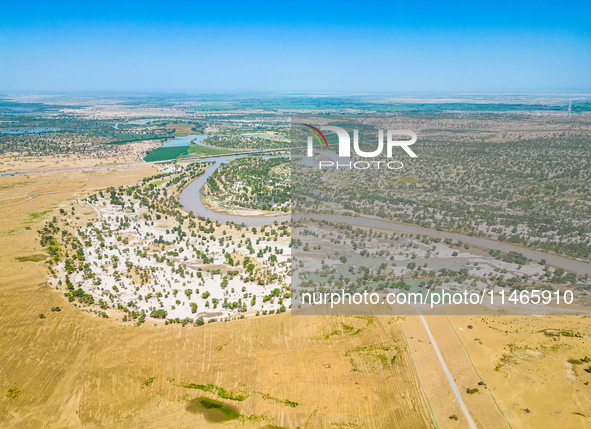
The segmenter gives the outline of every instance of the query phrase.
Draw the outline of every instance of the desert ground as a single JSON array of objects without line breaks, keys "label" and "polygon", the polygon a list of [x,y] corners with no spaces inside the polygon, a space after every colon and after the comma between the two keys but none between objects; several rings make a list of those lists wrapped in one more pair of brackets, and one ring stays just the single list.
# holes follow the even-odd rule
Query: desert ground
[{"label": "desert ground", "polygon": [[[89,168],[93,167],[102,168],[108,168],[112,165],[142,162],[142,155],[160,146],[160,143],[152,141],[125,144],[109,152],[98,152],[92,155],[84,154],[51,155],[47,156],[21,156],[17,154],[0,156],[0,174],[9,174],[17,172],[56,169],[78,168],[82,167]],[[2,195],[7,194],[4,191]],[[111,185],[118,185],[114,183]]]},{"label": "desert ground", "polygon": [[[0,323],[3,329],[0,338],[0,426],[10,428],[51,428],[74,427],[103,428],[135,427],[148,428],[218,427],[287,428],[500,428],[591,427],[591,376],[586,358],[590,353],[591,318],[580,316],[435,316],[393,316],[350,317],[273,315],[207,324],[201,327],[157,324],[150,320],[138,327],[122,325],[115,317],[106,319],[72,306],[61,292],[49,285],[45,264],[31,256],[43,254],[36,229],[74,201],[97,189],[133,183],[156,172],[153,167],[139,165],[87,171],[58,171],[0,178],[1,198],[15,198],[0,206]],[[241,416],[231,419],[217,410],[200,406],[199,397],[217,400]],[[81,222],[96,216],[91,208],[80,214]]]},{"label": "desert ground", "polygon": [[[3,178],[2,186],[13,194],[27,195],[61,191],[36,197],[20,204],[3,207],[1,219],[2,242],[0,260],[2,267],[0,314],[3,331],[1,342],[0,384],[4,391],[0,407],[0,422],[7,427],[271,427],[434,427],[409,356],[403,353],[395,365],[383,369],[373,357],[354,357],[367,367],[353,373],[346,353],[351,350],[385,344],[392,348],[404,342],[400,328],[383,320],[358,319],[348,322],[365,331],[363,335],[327,341],[323,339],[337,321],[325,318],[293,317],[287,314],[208,324],[199,328],[147,323],[139,327],[123,326],[113,318],[103,319],[70,305],[61,293],[49,286],[45,267],[41,261],[18,262],[16,258],[40,254],[36,230],[39,224],[59,213],[59,206],[68,207],[73,198],[84,195],[85,189],[132,183],[155,172],[151,166],[80,172],[56,172]],[[240,419],[216,424],[216,417],[190,405],[195,398],[206,396],[219,400],[219,394],[185,387],[186,383],[215,386],[229,391],[244,392],[244,401],[221,400],[243,415]],[[52,313],[51,307],[60,307],[61,311]]]}]

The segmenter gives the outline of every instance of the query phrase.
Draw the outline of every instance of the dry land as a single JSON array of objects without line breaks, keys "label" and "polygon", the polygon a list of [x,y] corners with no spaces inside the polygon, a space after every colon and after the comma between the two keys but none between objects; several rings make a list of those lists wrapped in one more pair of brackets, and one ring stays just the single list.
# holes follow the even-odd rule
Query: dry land
[{"label": "dry land", "polygon": [[[154,174],[152,166],[136,169],[74,173],[50,173],[31,175],[26,181],[17,177],[5,178],[3,183],[24,194],[61,190],[67,192],[39,196],[20,205],[3,208],[0,223],[3,245],[0,250],[0,263],[2,268],[0,321],[3,331],[0,347],[0,384],[5,391],[0,403],[0,420],[5,427],[216,427],[231,414],[201,405],[198,398],[206,397],[230,407],[241,416],[224,422],[222,427],[394,427],[434,427],[425,398],[421,391],[400,329],[382,318],[356,319],[345,322],[364,330],[362,335],[323,339],[339,321],[325,317],[263,316],[209,324],[200,327],[146,323],[138,327],[122,325],[116,314],[106,319],[91,311],[83,311],[69,303],[62,292],[49,285],[45,265],[29,256],[43,254],[36,229],[59,212],[60,207],[70,207],[72,198],[84,196],[84,192],[67,190],[130,184],[145,176]],[[383,364],[373,351],[366,356],[361,350],[384,347],[401,354],[394,364]],[[97,214],[90,207],[77,209],[82,224]]]},{"label": "dry land", "polygon": [[[573,289],[581,300],[588,298],[588,277],[557,271],[558,267],[450,240],[358,228],[323,236],[314,224],[304,236],[229,228],[189,216],[178,206],[178,193],[196,176],[185,159],[182,171],[171,164],[158,167],[137,162],[161,143],[154,141],[109,145],[113,133],[168,139],[173,135],[220,134],[227,137],[209,140],[221,148],[272,148],[285,146],[289,114],[311,106],[320,114],[327,108],[312,98],[297,101],[177,103],[169,107],[81,103],[8,118],[10,123],[52,128],[71,127],[54,133],[5,136],[0,174],[29,173],[0,178],[0,428],[323,428],[336,429],[395,428],[591,428],[591,317],[582,315],[509,315],[489,307],[467,314],[463,306],[448,306],[445,315],[409,314],[350,316],[299,316],[290,314],[290,256],[306,245],[315,282],[340,280],[339,275],[384,292],[408,287],[434,290],[444,283],[459,290]],[[589,262],[588,112],[564,122],[564,112],[553,108],[515,116],[488,112],[510,109],[490,104],[475,110],[483,115],[437,115],[412,118],[396,129],[416,129],[421,140],[419,160],[409,164],[405,176],[383,182],[368,180],[337,195],[326,180],[310,189],[339,197],[323,202],[322,209],[490,238]],[[287,208],[294,197],[283,193],[286,168],[256,161],[228,165],[209,181],[205,202],[213,211],[254,215],[277,213],[264,208],[264,201]],[[53,234],[64,253],[55,263],[41,232],[49,223],[60,228]],[[368,107],[382,112],[415,110],[403,100],[386,100]],[[419,112],[461,109],[461,99],[451,105],[421,105]],[[340,246],[353,241],[374,244],[344,255]],[[230,309],[221,304],[226,297],[231,303],[241,298],[249,305]],[[361,112],[356,100],[342,104],[347,113]],[[383,189],[396,189],[395,199],[383,204]],[[232,257],[237,274],[229,274],[227,253]],[[180,218],[190,234],[178,236]],[[76,265],[69,274],[64,261],[70,257]],[[246,255],[258,276],[247,274]],[[53,112],[72,116],[56,122]],[[378,270],[376,252],[387,266]],[[268,314],[284,306],[286,313]],[[309,231],[321,237],[314,244]],[[264,301],[274,289],[280,294]],[[163,120],[131,125],[152,118]]]},{"label": "dry land", "polygon": [[[31,175],[27,180],[17,177],[4,178],[2,183],[16,193],[29,194],[54,191],[61,193],[42,195],[24,203],[2,209],[0,261],[2,271],[0,313],[3,334],[0,343],[0,385],[5,389],[0,404],[2,427],[332,427],[337,428],[434,427],[431,409],[439,427],[469,427],[418,316],[343,317],[272,315],[208,324],[200,327],[156,324],[150,320],[138,327],[122,325],[116,312],[107,319],[69,304],[62,293],[49,286],[45,265],[34,255],[44,255],[35,230],[73,200],[98,187],[131,184],[154,173],[153,167],[72,173],[59,172]],[[585,357],[591,355],[589,318],[574,316],[449,316],[449,322],[444,316],[426,316],[426,320],[472,418],[478,427],[504,427],[503,412],[513,427],[589,427],[591,378]],[[81,224],[96,218],[95,210],[78,208]],[[215,400],[212,406],[199,398]],[[218,402],[232,411],[217,407]],[[465,392],[478,387],[478,393]]]}]

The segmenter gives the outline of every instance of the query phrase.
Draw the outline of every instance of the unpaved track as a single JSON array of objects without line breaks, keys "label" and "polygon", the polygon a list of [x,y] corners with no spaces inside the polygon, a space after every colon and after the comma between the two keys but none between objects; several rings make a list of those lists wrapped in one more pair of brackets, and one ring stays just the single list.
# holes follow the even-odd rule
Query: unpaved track
[{"label": "unpaved track", "polygon": [[477,429],[476,425],[473,420],[467,407],[462,398],[459,390],[452,375],[449,370],[443,358],[435,340],[423,315],[419,313],[419,316],[428,336],[431,341],[431,344],[448,381],[453,391],[465,417],[470,428],[473,429]]}]

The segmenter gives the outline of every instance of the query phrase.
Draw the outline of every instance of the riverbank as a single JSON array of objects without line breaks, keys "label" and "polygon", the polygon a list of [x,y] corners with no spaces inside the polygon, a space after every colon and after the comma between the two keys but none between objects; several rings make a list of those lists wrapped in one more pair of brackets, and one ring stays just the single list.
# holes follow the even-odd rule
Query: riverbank
[{"label": "riverbank", "polygon": [[238,157],[221,157],[201,160],[216,162],[213,166],[207,169],[206,173],[187,186],[181,193],[179,200],[185,211],[192,211],[195,216],[202,216],[221,223],[231,222],[253,226],[259,226],[273,223],[310,218],[330,222],[335,222],[359,226],[377,228],[392,231],[413,234],[419,234],[451,239],[464,242],[470,245],[506,252],[519,252],[528,258],[538,262],[545,260],[549,265],[562,268],[580,275],[591,274],[591,264],[584,262],[545,252],[538,251],[495,240],[456,233],[440,231],[433,229],[387,221],[374,217],[358,217],[338,215],[296,215],[292,220],[292,215],[278,216],[254,216],[241,213],[226,213],[219,211],[220,207],[210,203],[206,206],[202,200],[201,189],[205,184],[208,178],[223,164],[230,162]]},{"label": "riverbank", "polygon": [[235,156],[233,157],[209,158],[199,160],[203,162],[214,162],[214,164],[208,168],[204,174],[189,184],[180,194],[179,202],[187,212],[192,212],[195,216],[208,218],[223,224],[229,223],[242,224],[249,226],[260,226],[289,221],[291,220],[291,215],[253,216],[220,213],[209,209],[202,200],[201,193],[201,189],[206,183],[208,178],[222,165],[230,162],[239,157]]}]

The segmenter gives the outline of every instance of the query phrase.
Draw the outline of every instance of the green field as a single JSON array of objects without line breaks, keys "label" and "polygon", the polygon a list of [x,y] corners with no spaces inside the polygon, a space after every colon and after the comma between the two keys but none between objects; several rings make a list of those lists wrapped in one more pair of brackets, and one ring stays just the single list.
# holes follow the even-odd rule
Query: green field
[{"label": "green field", "polygon": [[154,150],[148,153],[144,159],[147,162],[169,160],[174,159],[187,152],[187,146],[180,146],[176,147],[161,147]]},{"label": "green field", "polygon": [[191,144],[188,151],[188,156],[199,156],[204,155],[208,156],[217,155],[221,155],[238,152],[240,150],[231,150],[220,148]]},{"label": "green field", "polygon": [[144,160],[147,162],[167,160],[183,157],[208,156],[223,155],[237,152],[237,151],[191,144],[190,146],[162,147],[156,149],[148,153]]}]

